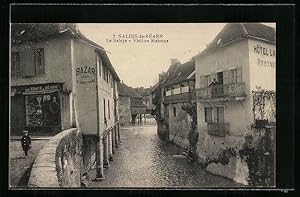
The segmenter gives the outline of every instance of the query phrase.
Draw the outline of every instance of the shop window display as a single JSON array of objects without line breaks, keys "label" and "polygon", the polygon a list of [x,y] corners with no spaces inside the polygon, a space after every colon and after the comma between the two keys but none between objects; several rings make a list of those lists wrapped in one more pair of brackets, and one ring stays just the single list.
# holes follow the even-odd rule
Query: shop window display
[{"label": "shop window display", "polygon": [[29,126],[40,126],[51,127],[60,126],[60,108],[59,95],[55,93],[51,94],[35,95],[30,95],[26,96],[26,125]]}]

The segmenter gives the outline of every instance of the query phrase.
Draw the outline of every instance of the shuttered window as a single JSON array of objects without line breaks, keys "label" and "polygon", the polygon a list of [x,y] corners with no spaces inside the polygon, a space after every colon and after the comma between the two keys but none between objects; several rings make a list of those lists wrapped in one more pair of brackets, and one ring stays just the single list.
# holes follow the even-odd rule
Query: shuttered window
[{"label": "shuttered window", "polygon": [[21,76],[20,60],[20,56],[18,52],[13,52],[11,56],[11,76],[13,79],[20,78]]},{"label": "shuttered window", "polygon": [[237,69],[235,68],[236,69],[231,69],[230,72],[229,76],[231,77],[228,79],[230,79],[230,83],[237,83]]},{"label": "shuttered window", "polygon": [[35,67],[34,62],[32,51],[28,50],[26,50],[21,53],[22,62],[20,62],[21,64],[22,73],[22,77],[32,77],[36,75],[36,71]]},{"label": "shuttered window", "polygon": [[44,49],[40,48],[39,49],[35,49],[34,52],[34,64],[36,76],[37,75],[45,74],[44,55]]},{"label": "shuttered window", "polygon": [[210,75],[205,75],[204,86],[204,87],[208,87],[211,81]]},{"label": "shuttered window", "polygon": [[223,84],[228,84],[232,83],[230,77],[230,71],[229,70],[225,70],[224,72],[223,70]]}]

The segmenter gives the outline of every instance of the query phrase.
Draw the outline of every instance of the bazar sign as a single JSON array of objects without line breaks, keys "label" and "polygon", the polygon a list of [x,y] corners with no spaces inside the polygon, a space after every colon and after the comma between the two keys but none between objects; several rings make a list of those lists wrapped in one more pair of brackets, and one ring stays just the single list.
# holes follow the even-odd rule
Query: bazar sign
[{"label": "bazar sign", "polygon": [[87,84],[92,83],[96,81],[95,77],[96,75],[96,71],[95,67],[87,66],[80,66],[76,68],[76,73],[77,83],[82,84]]}]

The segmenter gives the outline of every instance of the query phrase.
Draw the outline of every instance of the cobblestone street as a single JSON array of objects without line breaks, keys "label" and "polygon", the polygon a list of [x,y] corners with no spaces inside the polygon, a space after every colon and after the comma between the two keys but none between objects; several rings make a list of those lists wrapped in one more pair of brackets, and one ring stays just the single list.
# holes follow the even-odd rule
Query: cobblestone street
[{"label": "cobblestone street", "polygon": [[240,186],[240,185],[228,179],[205,172],[198,164],[190,162],[184,157],[174,156],[182,153],[183,149],[158,139],[156,132],[156,126],[144,125],[142,126],[134,126],[122,127],[120,132],[122,141],[120,145],[117,149],[109,168],[104,170],[105,180],[100,182],[93,181],[90,187],[217,187]]}]

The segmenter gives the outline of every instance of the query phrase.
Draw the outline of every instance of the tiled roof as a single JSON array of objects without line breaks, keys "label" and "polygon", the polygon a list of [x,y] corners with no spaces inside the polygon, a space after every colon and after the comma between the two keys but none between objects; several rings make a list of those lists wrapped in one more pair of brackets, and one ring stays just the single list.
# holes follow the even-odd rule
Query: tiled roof
[{"label": "tiled roof", "polygon": [[[179,64],[177,67],[168,78],[165,84],[166,86],[178,83],[183,81],[188,80],[188,78],[195,70],[195,64],[194,60],[191,60],[183,64]],[[192,74],[192,77],[189,79],[194,79]]]},{"label": "tiled roof", "polygon": [[76,28],[76,24],[60,23],[53,23],[49,24],[44,23],[28,24],[23,24],[13,23],[11,26],[11,41],[12,45],[16,45],[21,44],[25,42],[39,42],[51,38],[63,36],[70,36],[76,39],[81,40],[93,46],[98,49],[103,59],[103,61],[108,67],[114,77],[117,81],[121,81],[110,61],[103,47],[94,42],[87,38]]},{"label": "tiled roof", "polygon": [[276,33],[274,28],[258,23],[228,23],[230,24],[226,24],[213,40],[199,55],[202,55],[228,44],[235,40],[242,39],[251,38],[264,41],[270,43],[275,44],[276,42]]},{"label": "tiled roof", "polygon": [[142,96],[136,92],[134,88],[130,87],[123,83],[118,83],[118,87],[119,95],[122,96],[126,96],[132,98],[142,98]]}]

